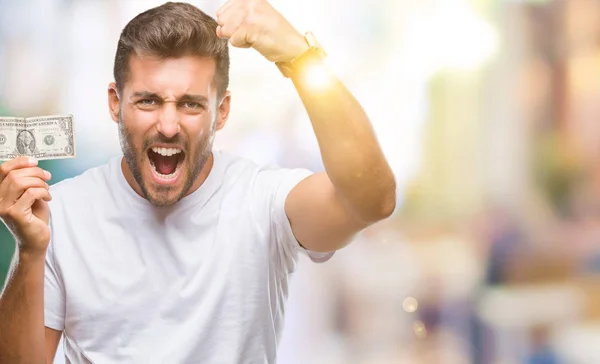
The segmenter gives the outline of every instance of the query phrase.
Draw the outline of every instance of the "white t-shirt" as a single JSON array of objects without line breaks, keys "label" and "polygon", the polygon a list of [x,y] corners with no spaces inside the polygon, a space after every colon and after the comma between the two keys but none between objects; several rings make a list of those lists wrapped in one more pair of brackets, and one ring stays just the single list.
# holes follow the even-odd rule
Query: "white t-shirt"
[{"label": "white t-shirt", "polygon": [[[50,204],[52,240],[47,252],[45,282],[45,326],[64,331],[66,363],[170,363],[275,363],[278,341],[282,328],[290,274],[294,271],[299,252],[306,252],[295,239],[284,209],[285,200],[292,187],[312,173],[306,170],[260,167],[250,161],[215,150],[213,167],[205,183],[200,188],[171,207],[157,208],[135,193],[125,180],[120,165],[121,158],[112,159],[108,164],[89,170],[77,177],[63,181],[51,187],[53,200]],[[323,262],[330,258],[332,254],[307,252],[314,262]]]}]

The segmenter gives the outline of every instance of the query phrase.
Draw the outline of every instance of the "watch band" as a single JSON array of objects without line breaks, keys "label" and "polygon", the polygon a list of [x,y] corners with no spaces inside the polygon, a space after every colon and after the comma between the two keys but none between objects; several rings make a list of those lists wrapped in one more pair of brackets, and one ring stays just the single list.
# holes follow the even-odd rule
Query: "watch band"
[{"label": "watch band", "polygon": [[289,62],[277,62],[275,63],[285,78],[291,78],[298,70],[302,69],[304,65],[311,62],[320,61],[326,57],[326,53],[317,41],[315,36],[311,32],[307,32],[304,37],[309,47],[309,49]]}]

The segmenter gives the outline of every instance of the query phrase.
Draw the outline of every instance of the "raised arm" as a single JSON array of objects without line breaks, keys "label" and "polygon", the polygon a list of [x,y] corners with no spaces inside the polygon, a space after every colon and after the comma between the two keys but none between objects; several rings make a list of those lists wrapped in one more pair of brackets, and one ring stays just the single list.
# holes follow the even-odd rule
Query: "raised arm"
[{"label": "raised arm", "polygon": [[[395,210],[396,188],[394,176],[378,142],[371,124],[365,112],[345,86],[317,58],[309,67],[299,67],[293,71],[291,77],[309,116],[319,145],[326,172],[314,175],[299,183],[290,193],[286,201],[285,208],[295,236],[305,248],[315,251],[333,251],[346,245],[355,234],[367,226],[389,216]],[[219,9],[217,35],[228,38],[232,45],[238,47],[252,47],[270,61],[286,63],[298,59],[309,49],[309,44],[297,30],[265,0],[229,0]],[[315,70],[319,77],[315,84],[315,77],[309,77]]]}]

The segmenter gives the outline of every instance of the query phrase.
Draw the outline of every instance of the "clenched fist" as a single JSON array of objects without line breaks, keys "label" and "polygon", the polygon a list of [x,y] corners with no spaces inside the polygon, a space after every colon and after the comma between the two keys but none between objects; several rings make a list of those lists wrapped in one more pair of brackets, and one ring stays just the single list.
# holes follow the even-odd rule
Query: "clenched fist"
[{"label": "clenched fist", "polygon": [[217,29],[217,37],[228,38],[231,45],[236,47],[245,48],[251,47],[255,49],[271,62],[288,62],[305,52],[309,47],[300,33],[278,12],[265,0],[229,0],[217,11],[217,21],[219,25]]},{"label": "clenched fist", "polygon": [[36,160],[26,157],[20,157],[3,163],[0,167],[0,218],[7,226],[17,241],[18,247],[22,252],[44,252],[50,240],[49,219],[49,208],[47,203],[51,198],[47,182],[51,177],[50,173],[38,167]]}]

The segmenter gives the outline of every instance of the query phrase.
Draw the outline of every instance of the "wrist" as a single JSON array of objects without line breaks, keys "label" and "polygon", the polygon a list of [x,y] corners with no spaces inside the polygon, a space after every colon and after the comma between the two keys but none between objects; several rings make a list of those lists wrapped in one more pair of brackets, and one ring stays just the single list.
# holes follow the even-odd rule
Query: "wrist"
[{"label": "wrist", "polygon": [[288,48],[285,56],[282,57],[281,62],[290,62],[299,57],[310,49],[310,45],[307,42],[304,36],[299,33],[295,33],[297,34],[288,42]]},{"label": "wrist", "polygon": [[306,71],[307,65],[322,63],[323,59],[327,56],[324,50],[311,32],[307,32],[304,36],[300,36],[299,33],[294,46],[289,46],[290,51],[288,52],[287,61],[276,62],[277,66],[283,75],[288,78],[295,78],[299,73],[303,73]]},{"label": "wrist", "polygon": [[25,248],[17,246],[17,251],[19,262],[27,263],[39,261],[45,261],[46,253],[48,248]]}]

